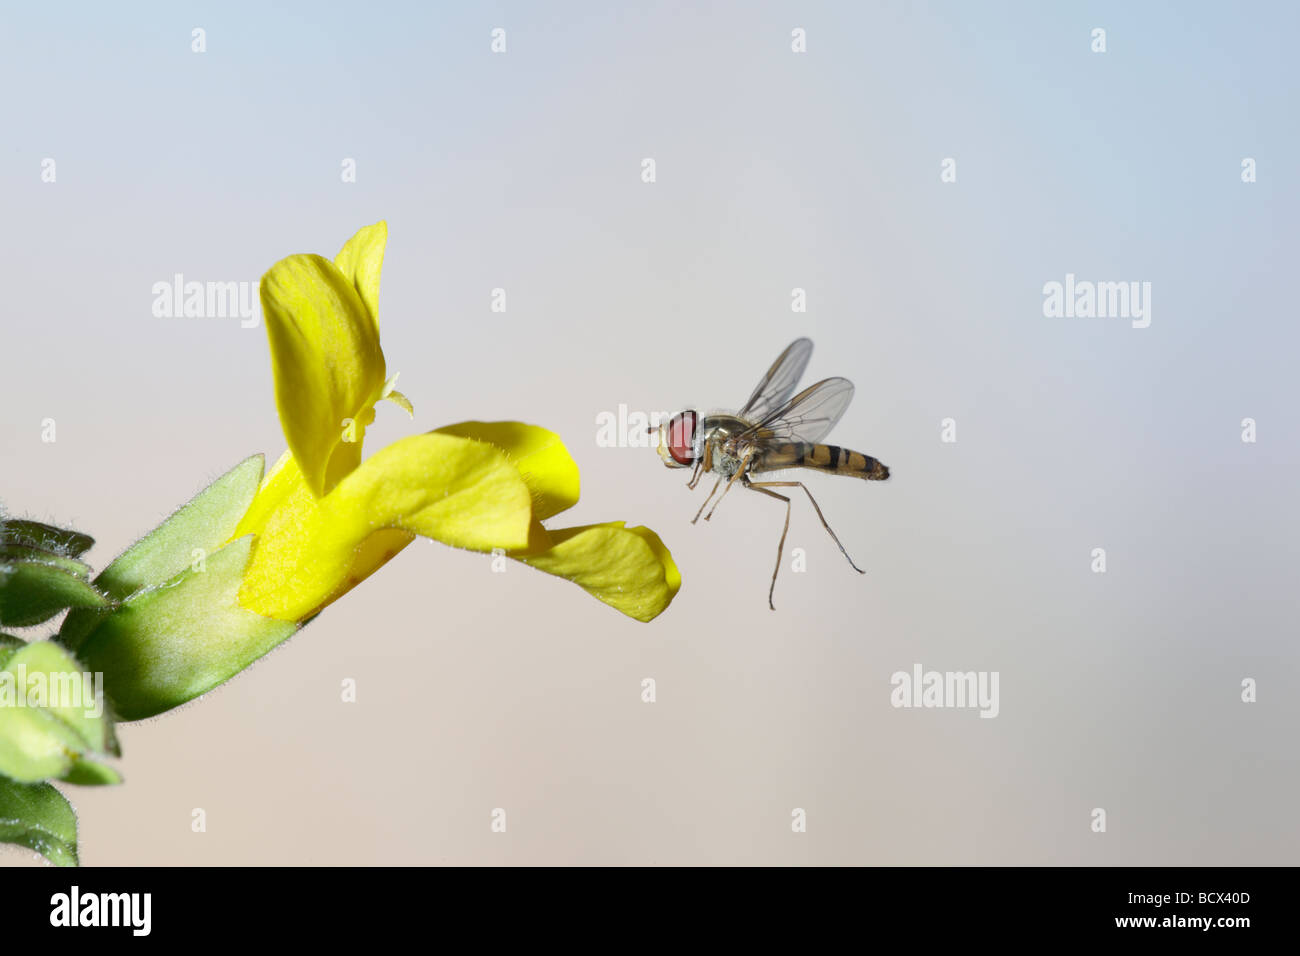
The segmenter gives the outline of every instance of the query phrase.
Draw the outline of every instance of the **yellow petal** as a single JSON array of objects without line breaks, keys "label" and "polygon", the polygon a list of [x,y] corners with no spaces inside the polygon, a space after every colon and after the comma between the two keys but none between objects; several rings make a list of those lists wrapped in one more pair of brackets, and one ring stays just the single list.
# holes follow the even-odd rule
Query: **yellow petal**
[{"label": "yellow petal", "polygon": [[[304,620],[341,595],[399,551],[416,533],[455,546],[481,551],[527,547],[530,523],[530,490],[503,451],[487,443],[444,434],[430,433],[403,438],[367,459],[323,498],[314,498],[294,458],[283,458],[269,475],[236,534],[258,534],[239,598],[242,606],[261,615],[282,620]],[[385,529],[394,529],[394,534],[375,535]]]},{"label": "yellow petal", "polygon": [[557,434],[544,428],[513,421],[489,422],[469,421],[437,429],[435,433],[459,436],[488,442],[502,449],[519,470],[533,495],[533,518],[543,520],[570,508],[578,501],[580,486],[579,469]]},{"label": "yellow petal", "polygon": [[261,280],[261,298],[271,352],[277,406],[286,440],[313,494],[324,495],[360,462],[364,429],[373,416],[372,407],[381,395],[385,380],[385,365],[376,322],[351,279],[332,263],[317,255],[295,255],[279,261]]},{"label": "yellow petal", "polygon": [[509,555],[540,570],[571,580],[600,600],[636,620],[648,622],[668,607],[681,585],[681,576],[667,548],[653,531],[644,527],[625,528],[622,521],[545,532],[550,546],[514,552]]},{"label": "yellow petal", "polygon": [[339,270],[350,280],[378,328],[378,303],[381,273],[387,238],[387,226],[385,220],[358,231],[344,246],[334,261]]},{"label": "yellow petal", "polygon": [[329,597],[327,603],[331,603],[341,597],[376,571],[414,540],[415,534],[395,528],[386,528],[370,534],[356,550],[342,585]]},{"label": "yellow petal", "polygon": [[302,491],[304,484],[302,473],[295,461],[291,451],[286,450],[263,479],[250,505],[229,540],[233,540],[249,534],[261,534],[272,515],[286,504],[290,497]]}]

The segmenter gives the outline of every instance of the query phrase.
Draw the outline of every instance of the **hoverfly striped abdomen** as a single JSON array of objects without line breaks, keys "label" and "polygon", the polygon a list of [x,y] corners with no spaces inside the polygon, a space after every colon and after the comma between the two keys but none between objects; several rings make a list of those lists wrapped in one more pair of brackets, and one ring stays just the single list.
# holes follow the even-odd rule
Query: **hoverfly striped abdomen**
[{"label": "hoverfly striped abdomen", "polygon": [[794,442],[787,442],[772,446],[765,450],[760,459],[750,470],[757,472],[770,471],[788,468],[802,467],[839,475],[853,476],[867,480],[883,480],[889,478],[889,468],[876,459],[853,450],[832,445]]}]

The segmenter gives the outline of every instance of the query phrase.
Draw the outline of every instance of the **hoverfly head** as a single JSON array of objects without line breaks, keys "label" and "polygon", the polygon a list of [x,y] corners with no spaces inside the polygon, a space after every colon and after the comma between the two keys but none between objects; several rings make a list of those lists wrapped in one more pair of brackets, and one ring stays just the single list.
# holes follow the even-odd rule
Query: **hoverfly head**
[{"label": "hoverfly head", "polygon": [[659,437],[657,451],[667,467],[689,467],[695,464],[699,450],[696,436],[698,416],[694,410],[680,412],[658,427]]}]

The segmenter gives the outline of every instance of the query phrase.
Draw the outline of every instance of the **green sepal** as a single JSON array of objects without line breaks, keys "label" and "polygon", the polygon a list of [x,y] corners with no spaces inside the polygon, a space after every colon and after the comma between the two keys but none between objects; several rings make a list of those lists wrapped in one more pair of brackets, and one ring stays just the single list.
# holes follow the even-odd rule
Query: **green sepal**
[{"label": "green sepal", "polygon": [[200,696],[246,668],[297,630],[298,624],[260,616],[241,607],[237,598],[254,539],[250,534],[210,554],[199,568],[188,568],[159,586],[133,594],[84,640],[77,654],[90,670],[103,673],[105,689],[120,720],[133,721],[153,716]]},{"label": "green sepal", "polygon": [[[147,535],[118,556],[95,580],[95,586],[114,599],[121,600],[171,579],[217,550],[232,536],[259,488],[264,470],[264,456],[254,454],[216,480]],[[103,611],[71,611],[60,629],[59,640],[76,651],[105,617]]]}]

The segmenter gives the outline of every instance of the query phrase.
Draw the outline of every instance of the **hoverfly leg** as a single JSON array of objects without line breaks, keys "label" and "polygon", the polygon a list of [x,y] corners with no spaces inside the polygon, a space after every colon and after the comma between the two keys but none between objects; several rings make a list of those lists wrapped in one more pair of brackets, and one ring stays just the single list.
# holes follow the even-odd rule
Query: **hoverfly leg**
[{"label": "hoverfly leg", "polygon": [[763,485],[771,483],[753,483],[747,477],[743,481],[745,487],[785,502],[787,506],[787,512],[781,537],[778,546],[778,553],[769,591],[769,607],[774,611],[775,609],[773,599],[775,585],[781,565],[784,545],[787,536],[790,518],[791,502],[788,497],[770,490]]},{"label": "hoverfly leg", "polygon": [[713,488],[709,493],[701,507],[691,522],[693,524],[697,523],[704,509],[717,491],[722,482],[722,477],[719,477]]},{"label": "hoverfly leg", "polygon": [[701,458],[696,464],[693,474],[687,485],[688,490],[694,490],[698,483],[702,473],[703,463]]},{"label": "hoverfly leg", "polygon": [[827,522],[820,508],[811,493],[802,482],[794,481],[770,482],[752,483],[751,487],[758,488],[765,487],[798,487],[803,489],[807,495],[824,527],[837,545],[854,570],[861,574],[866,573],[863,569],[859,568],[849,555],[847,551]]},{"label": "hoverfly leg", "polygon": [[750,461],[750,455],[747,454],[741,461],[736,471],[731,477],[718,500],[705,518],[706,521],[711,520],[711,516],[726,494],[738,479],[745,479],[745,475]]},{"label": "hoverfly leg", "polygon": [[704,449],[703,455],[697,461],[695,471],[692,478],[687,487],[692,490],[697,486],[702,474],[707,473],[712,471],[712,448],[711,444],[706,443]]}]

